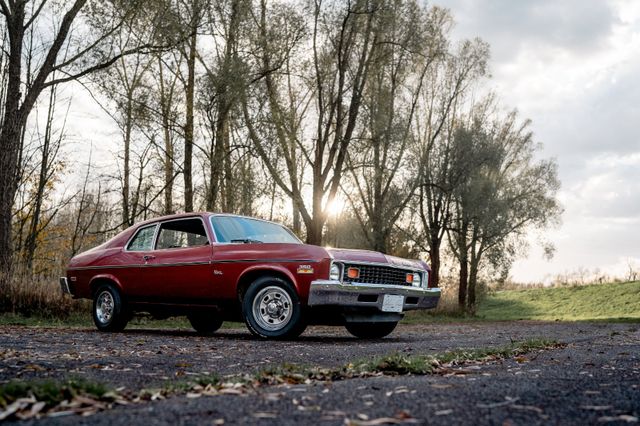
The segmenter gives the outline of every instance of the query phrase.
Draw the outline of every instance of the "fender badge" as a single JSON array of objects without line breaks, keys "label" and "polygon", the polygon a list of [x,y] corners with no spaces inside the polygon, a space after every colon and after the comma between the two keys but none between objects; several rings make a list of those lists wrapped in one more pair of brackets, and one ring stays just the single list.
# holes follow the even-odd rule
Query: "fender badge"
[{"label": "fender badge", "polygon": [[297,269],[297,273],[300,274],[312,274],[314,273],[314,269],[310,266],[312,265],[299,265]]},{"label": "fender badge", "polygon": [[216,275],[223,275],[223,272],[219,270],[215,270],[215,268],[213,272],[215,276]]}]

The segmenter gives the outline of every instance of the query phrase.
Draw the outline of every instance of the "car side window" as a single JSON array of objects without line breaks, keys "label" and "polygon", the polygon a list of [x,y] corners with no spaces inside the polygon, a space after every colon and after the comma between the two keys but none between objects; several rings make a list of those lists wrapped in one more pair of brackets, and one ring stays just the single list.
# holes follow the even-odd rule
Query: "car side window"
[{"label": "car side window", "polygon": [[133,251],[148,251],[152,250],[153,244],[153,239],[155,234],[156,224],[139,229],[134,237],[130,242],[126,250]]},{"label": "car side window", "polygon": [[181,248],[208,245],[209,243],[203,222],[200,218],[189,218],[189,219],[169,221],[161,224],[159,234],[156,245],[156,249],[160,250],[162,249]]}]

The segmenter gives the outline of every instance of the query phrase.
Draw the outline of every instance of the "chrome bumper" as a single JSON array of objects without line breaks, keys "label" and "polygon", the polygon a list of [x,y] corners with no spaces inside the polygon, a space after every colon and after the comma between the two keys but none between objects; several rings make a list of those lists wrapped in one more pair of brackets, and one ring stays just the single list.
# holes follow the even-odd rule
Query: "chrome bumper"
[{"label": "chrome bumper", "polygon": [[436,308],[441,292],[440,288],[428,288],[428,289],[405,286],[370,284],[344,284],[339,281],[329,280],[317,280],[311,282],[308,302],[308,306],[323,306],[366,307],[376,307],[382,311],[383,295],[404,295],[403,311]]},{"label": "chrome bumper", "polygon": [[59,281],[60,281],[60,283],[61,289],[63,294],[66,294],[71,295],[72,294],[70,290],[68,282],[66,277],[61,277]]}]

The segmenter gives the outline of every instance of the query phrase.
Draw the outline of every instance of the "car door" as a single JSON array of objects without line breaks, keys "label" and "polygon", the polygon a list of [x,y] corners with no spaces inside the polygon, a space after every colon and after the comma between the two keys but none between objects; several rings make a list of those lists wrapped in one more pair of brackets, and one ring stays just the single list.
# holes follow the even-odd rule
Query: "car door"
[{"label": "car door", "polygon": [[212,289],[212,267],[211,262],[212,250],[210,240],[202,218],[198,217],[175,219],[159,223],[153,251],[143,253],[143,257],[146,262],[142,267],[144,277],[142,281],[143,291],[151,301],[174,303],[190,303],[197,304],[210,302],[215,296]]},{"label": "car door", "polygon": [[157,223],[142,226],[136,231],[123,250],[120,264],[117,270],[117,276],[122,286],[125,296],[133,300],[143,299],[149,295],[148,280],[148,271],[147,267],[149,260],[154,258],[153,252],[158,225]]}]

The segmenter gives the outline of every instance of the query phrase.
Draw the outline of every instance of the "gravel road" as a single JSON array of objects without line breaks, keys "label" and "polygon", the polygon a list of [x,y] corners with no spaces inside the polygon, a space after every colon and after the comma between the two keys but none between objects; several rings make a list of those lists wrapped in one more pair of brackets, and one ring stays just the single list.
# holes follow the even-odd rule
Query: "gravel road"
[{"label": "gravel road", "polygon": [[161,386],[205,372],[220,375],[254,372],[269,366],[291,363],[328,367],[340,366],[357,359],[399,352],[410,354],[434,354],[450,350],[493,347],[536,337],[567,343],[566,347],[539,352],[520,359],[497,361],[465,368],[462,374],[363,378],[301,385],[264,386],[248,394],[190,398],[178,396],[159,401],[122,406],[87,417],[74,416],[28,421],[20,424],[138,424],[143,417],[146,424],[337,424],[381,424],[385,418],[390,422],[449,424],[624,424],[638,421],[640,413],[640,324],[510,322],[402,325],[389,337],[379,341],[361,341],[350,337],[340,328],[313,327],[295,342],[267,342],[254,339],[244,330],[223,330],[214,337],[198,337],[190,331],[132,329],[119,334],[103,334],[90,329],[51,329],[20,327],[0,327],[0,382],[19,379],[81,377],[136,391]]}]

